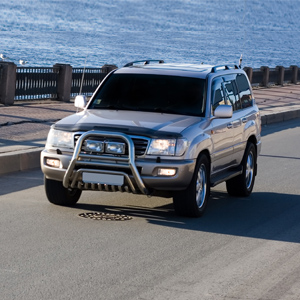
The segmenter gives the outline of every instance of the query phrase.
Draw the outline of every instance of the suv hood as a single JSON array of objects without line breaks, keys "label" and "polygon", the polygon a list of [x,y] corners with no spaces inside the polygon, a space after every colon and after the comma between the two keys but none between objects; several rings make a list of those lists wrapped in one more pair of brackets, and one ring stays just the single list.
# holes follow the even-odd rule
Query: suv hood
[{"label": "suv hood", "polygon": [[166,135],[181,136],[181,132],[185,129],[201,120],[201,117],[158,113],[147,112],[129,111],[103,110],[85,110],[85,111],[69,116],[61,120],[54,125],[54,129],[66,130],[75,132],[76,131],[98,130],[124,132],[122,133],[143,135],[151,137]]}]

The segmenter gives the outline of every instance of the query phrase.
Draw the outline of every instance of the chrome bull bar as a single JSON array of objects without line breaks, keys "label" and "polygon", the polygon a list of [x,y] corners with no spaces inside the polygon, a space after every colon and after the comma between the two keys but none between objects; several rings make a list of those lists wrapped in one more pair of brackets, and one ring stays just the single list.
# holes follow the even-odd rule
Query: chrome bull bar
[{"label": "chrome bull bar", "polygon": [[[129,176],[125,172],[113,170],[112,171],[106,170],[85,169],[89,165],[95,167],[110,167],[114,168],[117,166],[130,169],[140,192],[148,196],[149,192],[145,186],[135,164],[135,149],[133,141],[128,135],[121,133],[101,131],[95,131],[89,131],[81,135],[77,141],[72,158],[67,169],[63,179],[63,186],[66,188],[72,187],[72,188],[76,187],[76,183],[80,174],[85,171],[102,174],[121,175],[126,179],[133,193],[136,193],[136,189]],[[103,156],[81,153],[82,146],[85,140],[90,137],[96,137],[119,138],[125,141],[128,146],[128,157],[108,156]],[[84,166],[84,168],[75,171],[75,166]],[[92,160],[94,161],[87,161],[87,159]],[[86,160],[79,160],[84,159]]]}]

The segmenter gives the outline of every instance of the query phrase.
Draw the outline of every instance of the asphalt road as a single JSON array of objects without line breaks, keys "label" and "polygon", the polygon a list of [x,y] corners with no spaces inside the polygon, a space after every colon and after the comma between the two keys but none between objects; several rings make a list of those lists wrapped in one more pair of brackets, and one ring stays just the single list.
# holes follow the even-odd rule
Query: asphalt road
[{"label": "asphalt road", "polygon": [[[77,206],[72,209],[52,205],[47,202],[42,184],[42,175],[39,170],[12,174],[0,177],[0,296],[1,300],[72,299],[141,299],[146,300],[189,299],[245,300],[254,299],[271,300],[286,299],[300,299],[300,135],[300,118],[293,121],[271,125],[263,128],[263,149],[258,161],[259,169],[253,194],[247,199],[228,197],[223,184],[214,188],[206,214],[200,219],[179,218],[174,215],[170,199],[154,198],[117,193],[85,192]],[[124,221],[107,221],[82,218],[79,214],[89,212],[123,214],[133,219]]]}]

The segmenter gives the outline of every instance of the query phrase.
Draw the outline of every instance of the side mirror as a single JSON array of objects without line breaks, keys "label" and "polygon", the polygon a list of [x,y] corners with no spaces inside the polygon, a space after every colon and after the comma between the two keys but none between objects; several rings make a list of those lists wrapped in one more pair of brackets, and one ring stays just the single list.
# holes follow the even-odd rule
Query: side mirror
[{"label": "side mirror", "polygon": [[86,96],[84,95],[77,95],[75,98],[74,102],[74,106],[81,109],[84,109],[87,103]]},{"label": "side mirror", "polygon": [[231,105],[220,105],[215,109],[214,113],[214,117],[219,118],[231,118],[233,114],[233,110]]}]

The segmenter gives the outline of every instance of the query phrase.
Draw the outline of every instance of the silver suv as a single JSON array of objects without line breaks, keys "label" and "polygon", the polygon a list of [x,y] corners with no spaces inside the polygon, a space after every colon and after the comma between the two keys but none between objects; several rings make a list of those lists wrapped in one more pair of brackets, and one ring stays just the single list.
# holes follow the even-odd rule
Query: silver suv
[{"label": "silver suv", "polygon": [[59,205],[73,205],[78,201],[83,190],[107,191],[114,192],[118,191],[152,196],[172,197],[176,214],[193,217],[198,217],[202,215],[206,207],[211,187],[225,181],[228,193],[235,196],[249,196],[252,191],[257,171],[257,157],[261,149],[261,120],[247,76],[244,71],[236,66],[221,66],[182,64],[168,64],[161,61],[132,62],[108,74],[87,103],[84,96],[77,96],[74,105],[84,110],[59,121],[51,127],[45,148],[41,154],[41,165],[45,178],[45,191],[50,202]]}]

